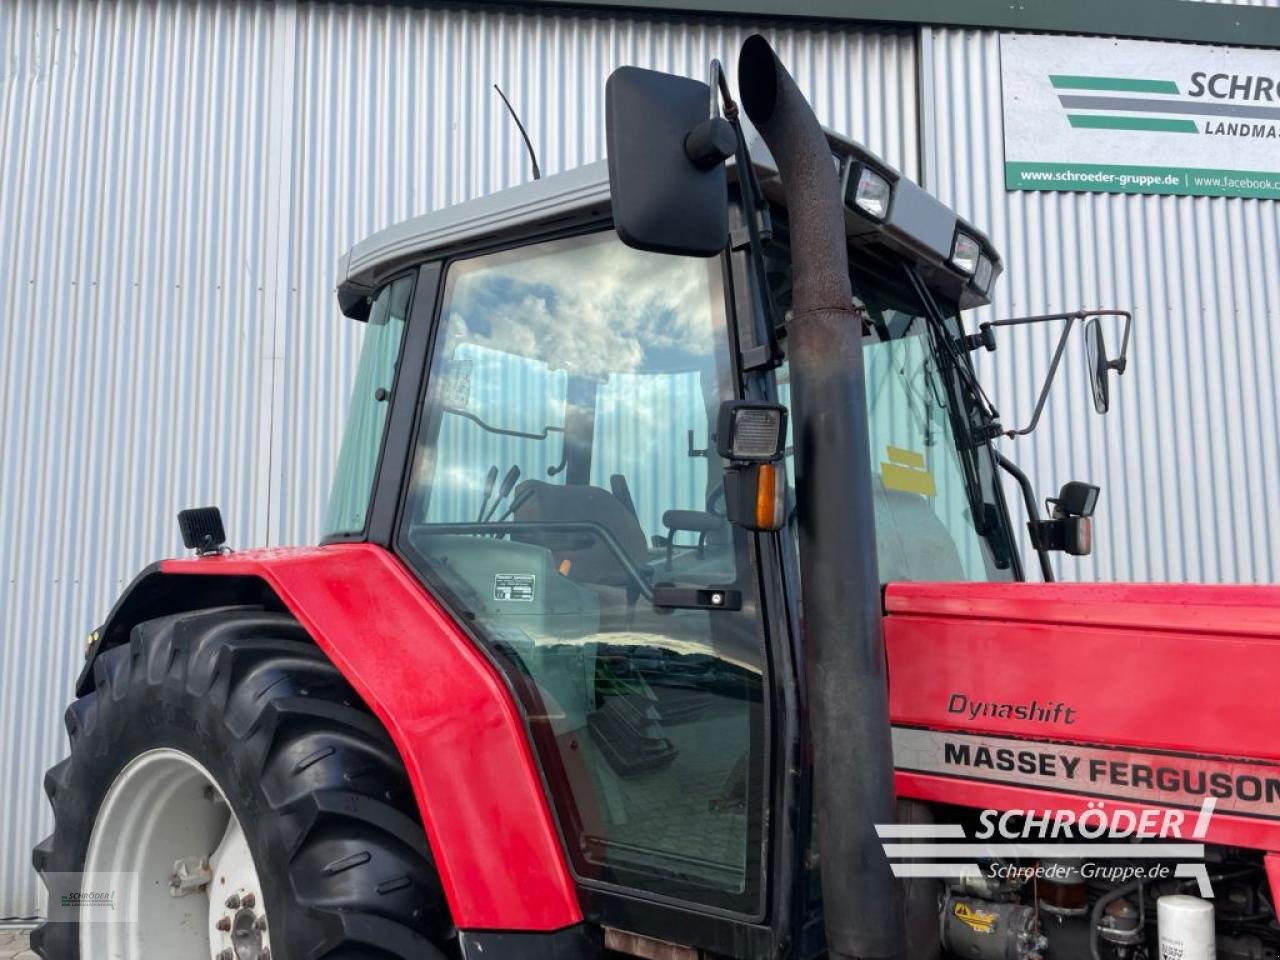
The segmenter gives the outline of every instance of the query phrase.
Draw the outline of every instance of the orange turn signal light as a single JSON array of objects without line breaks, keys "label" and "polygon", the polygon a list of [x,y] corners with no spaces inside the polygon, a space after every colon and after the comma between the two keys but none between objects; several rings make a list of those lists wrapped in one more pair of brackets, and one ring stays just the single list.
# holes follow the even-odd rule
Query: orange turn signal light
[{"label": "orange turn signal light", "polygon": [[782,472],[777,462],[760,463],[755,469],[757,473],[756,482],[755,525],[758,530],[776,530],[782,527],[784,503],[780,481]]}]

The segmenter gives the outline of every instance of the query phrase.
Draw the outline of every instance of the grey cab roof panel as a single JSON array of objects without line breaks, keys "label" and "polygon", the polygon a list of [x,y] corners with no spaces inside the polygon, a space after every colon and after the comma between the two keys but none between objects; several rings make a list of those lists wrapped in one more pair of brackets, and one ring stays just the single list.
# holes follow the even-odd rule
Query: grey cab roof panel
[{"label": "grey cab roof panel", "polygon": [[[383,229],[358,243],[339,259],[337,282],[340,302],[359,302],[373,293],[389,276],[411,262],[430,257],[433,252],[455,249],[496,235],[555,223],[597,208],[602,216],[607,213],[610,197],[607,160],[600,160],[571,170],[515,186],[475,199],[420,215]],[[950,254],[951,238],[958,223],[979,238],[1000,271],[1000,258],[987,237],[931,194],[926,192],[858,143],[827,130],[834,160],[851,156],[870,163],[897,184],[893,209],[879,229],[928,261],[945,261]],[[782,200],[775,161],[764,143],[749,126],[745,134],[754,167],[770,199]],[[851,238],[868,225],[850,213],[847,217]]]},{"label": "grey cab roof panel", "polygon": [[359,242],[339,258],[337,282],[339,287],[356,287],[372,291],[381,277],[405,260],[419,258],[425,253],[468,243],[503,230],[531,226],[563,217],[568,212],[610,202],[607,163],[602,160],[567,171],[511,187],[489,195],[417,216],[388,227]]}]

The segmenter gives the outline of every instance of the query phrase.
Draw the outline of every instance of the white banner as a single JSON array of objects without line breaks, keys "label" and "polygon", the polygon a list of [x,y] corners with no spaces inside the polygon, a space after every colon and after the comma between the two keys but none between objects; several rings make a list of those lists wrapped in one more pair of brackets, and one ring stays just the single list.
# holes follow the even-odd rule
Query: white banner
[{"label": "white banner", "polygon": [[1280,198],[1280,52],[1134,40],[1009,34],[1001,38],[1001,59],[1006,187],[1017,190],[1057,190]]}]

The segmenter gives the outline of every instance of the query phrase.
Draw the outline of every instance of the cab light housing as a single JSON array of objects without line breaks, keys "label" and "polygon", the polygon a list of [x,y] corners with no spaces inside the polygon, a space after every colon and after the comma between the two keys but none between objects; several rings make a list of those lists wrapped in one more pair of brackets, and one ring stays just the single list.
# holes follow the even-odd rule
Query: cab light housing
[{"label": "cab light housing", "polygon": [[974,237],[957,229],[954,239],[950,258],[950,263],[958,270],[970,276],[974,276],[978,268],[981,252],[979,241]]},{"label": "cab light housing", "polygon": [[892,198],[892,185],[888,179],[864,164],[858,163],[851,167],[846,182],[844,202],[847,208],[851,209],[878,222],[883,222],[888,215]]},{"label": "cab light housing", "polygon": [[994,274],[994,262],[984,254],[979,259],[973,280],[974,287],[984,295],[989,293]]}]

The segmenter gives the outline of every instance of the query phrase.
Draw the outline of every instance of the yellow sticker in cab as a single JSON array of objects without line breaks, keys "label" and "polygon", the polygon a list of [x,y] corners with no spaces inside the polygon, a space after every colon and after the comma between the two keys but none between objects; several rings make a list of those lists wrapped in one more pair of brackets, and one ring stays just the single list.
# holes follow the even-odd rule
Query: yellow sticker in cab
[{"label": "yellow sticker in cab", "polygon": [[927,468],[925,458],[921,453],[890,445],[886,449],[886,460],[880,463],[882,480],[886,489],[932,497],[936,495],[936,485],[933,475]]},{"label": "yellow sticker in cab", "polygon": [[989,934],[994,932],[998,914],[971,907],[963,901],[957,901],[954,905],[954,915],[962,922],[978,933]]}]

